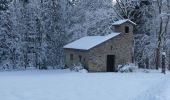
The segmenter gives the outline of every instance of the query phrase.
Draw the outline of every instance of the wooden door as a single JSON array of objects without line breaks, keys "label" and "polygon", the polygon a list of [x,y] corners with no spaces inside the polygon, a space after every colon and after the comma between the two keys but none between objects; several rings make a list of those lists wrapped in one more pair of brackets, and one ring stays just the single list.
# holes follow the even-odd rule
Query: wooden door
[{"label": "wooden door", "polygon": [[115,55],[108,55],[107,58],[107,72],[114,72],[115,70]]}]

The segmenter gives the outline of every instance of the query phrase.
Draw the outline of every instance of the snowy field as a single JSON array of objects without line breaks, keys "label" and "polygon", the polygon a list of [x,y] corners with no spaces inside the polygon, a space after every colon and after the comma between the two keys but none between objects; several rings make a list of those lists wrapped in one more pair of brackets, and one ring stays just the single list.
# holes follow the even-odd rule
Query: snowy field
[{"label": "snowy field", "polygon": [[60,70],[56,71],[29,71],[7,72],[0,72],[0,100],[170,100],[170,74],[163,75],[163,74],[157,72],[147,73],[138,72],[134,73],[80,73],[72,72],[64,70]]}]

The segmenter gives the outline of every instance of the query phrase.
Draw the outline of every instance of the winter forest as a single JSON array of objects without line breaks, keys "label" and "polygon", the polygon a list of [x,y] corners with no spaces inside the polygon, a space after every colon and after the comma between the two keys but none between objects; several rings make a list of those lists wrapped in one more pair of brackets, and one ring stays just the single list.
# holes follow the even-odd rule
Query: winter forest
[{"label": "winter forest", "polygon": [[170,0],[0,0],[0,70],[14,70],[25,69],[34,67],[37,69],[46,69],[51,68],[56,69],[64,67],[64,57],[63,46],[66,44],[84,36],[91,35],[104,35],[110,32],[109,28],[114,21],[121,19],[129,19],[133,21],[137,24],[134,31],[135,35],[134,40],[134,51],[135,55],[134,58],[135,62],[139,67],[144,68],[153,68],[154,65],[158,69],[161,65],[161,60],[162,52],[166,52],[166,66],[169,66],[170,70]]}]

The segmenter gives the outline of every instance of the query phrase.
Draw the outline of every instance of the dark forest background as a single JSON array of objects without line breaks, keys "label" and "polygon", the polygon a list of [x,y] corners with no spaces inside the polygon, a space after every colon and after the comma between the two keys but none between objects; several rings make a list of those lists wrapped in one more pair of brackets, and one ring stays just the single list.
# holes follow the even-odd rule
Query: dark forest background
[{"label": "dark forest background", "polygon": [[63,46],[68,43],[84,36],[91,35],[104,35],[109,33],[109,28],[112,23],[117,20],[125,18],[129,18],[137,24],[134,31],[135,35],[134,41],[135,43],[134,47],[135,51],[135,63],[144,68],[154,68],[153,66],[160,67],[161,57],[161,52],[166,52],[166,65],[170,67],[170,21],[169,23],[170,1],[168,0],[157,0],[159,1],[151,0],[109,0],[0,0],[0,70],[26,69],[29,68],[45,69],[50,68],[56,69],[64,67],[64,57]]}]

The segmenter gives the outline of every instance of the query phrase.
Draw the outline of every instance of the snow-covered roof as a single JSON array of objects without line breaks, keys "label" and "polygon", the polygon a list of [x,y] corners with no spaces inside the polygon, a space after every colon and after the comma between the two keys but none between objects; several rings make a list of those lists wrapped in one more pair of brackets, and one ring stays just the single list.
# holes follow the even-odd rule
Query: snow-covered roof
[{"label": "snow-covered roof", "polygon": [[71,49],[87,50],[88,50],[106,41],[120,34],[121,33],[111,33],[111,34],[104,36],[87,36],[79,39],[75,41],[64,46],[64,48]]},{"label": "snow-covered roof", "polygon": [[132,21],[128,19],[122,19],[124,20],[119,20],[114,22],[112,25],[120,25],[126,22],[129,22],[135,25],[137,24]]}]

